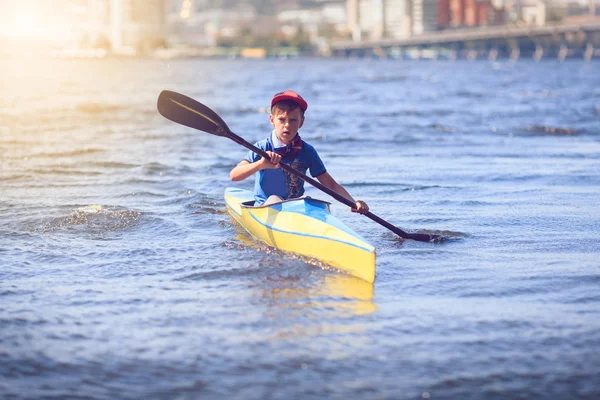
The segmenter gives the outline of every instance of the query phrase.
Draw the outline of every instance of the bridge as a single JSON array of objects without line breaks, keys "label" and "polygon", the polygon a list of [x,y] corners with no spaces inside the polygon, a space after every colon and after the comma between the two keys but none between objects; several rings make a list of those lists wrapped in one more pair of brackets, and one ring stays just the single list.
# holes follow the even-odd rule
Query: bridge
[{"label": "bridge", "polygon": [[563,24],[552,24],[536,27],[521,27],[495,26],[439,31],[424,34],[407,39],[389,39],[354,41],[339,41],[331,45],[332,55],[340,57],[427,58],[450,58],[465,57],[470,59],[486,56],[491,60],[505,56],[515,60],[522,56],[529,56],[536,60],[546,57],[555,57],[562,61],[568,57],[582,57],[586,60],[590,60],[594,57],[600,57],[600,20],[590,22]]}]

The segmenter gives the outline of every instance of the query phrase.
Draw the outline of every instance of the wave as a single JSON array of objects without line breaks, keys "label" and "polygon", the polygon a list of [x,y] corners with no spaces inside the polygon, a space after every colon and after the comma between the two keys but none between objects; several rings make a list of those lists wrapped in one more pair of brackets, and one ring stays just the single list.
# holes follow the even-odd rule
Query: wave
[{"label": "wave", "polygon": [[157,162],[152,162],[145,165],[144,165],[143,169],[145,174],[148,175],[161,175],[165,173],[174,169],[173,167]]},{"label": "wave", "polygon": [[127,185],[132,184],[130,185],[135,185],[142,184],[140,185],[152,184],[150,185],[160,182],[160,180],[156,179],[145,179],[137,177],[133,177],[123,181],[123,184]]},{"label": "wave", "polygon": [[197,203],[188,204],[187,207],[193,210],[191,214],[212,214],[214,215],[225,214],[228,212],[224,209],[222,201],[219,201],[207,199],[204,199]]},{"label": "wave", "polygon": [[83,156],[101,152],[105,150],[98,148],[85,148],[83,149],[79,149],[70,151],[54,152],[42,152],[29,155],[28,157],[34,157],[38,158],[45,157],[62,157],[67,158],[72,157]]},{"label": "wave", "polygon": [[[230,277],[241,278],[250,277],[264,273],[261,267],[257,266],[247,266],[249,267],[227,269],[225,270],[214,270],[203,272],[197,272],[175,279],[175,281],[196,281],[219,280]],[[231,244],[226,244],[224,245],[228,246]]]},{"label": "wave", "polygon": [[405,110],[401,110],[385,111],[377,114],[377,116],[384,117],[396,117],[411,116],[420,117],[443,116],[448,116],[452,115],[457,112],[453,110],[437,109],[429,109],[425,111],[420,111],[413,109],[407,109]]},{"label": "wave", "polygon": [[407,80],[407,77],[403,75],[374,75],[376,76],[371,76],[366,78],[366,82],[377,83],[403,82]]},{"label": "wave", "polygon": [[270,114],[271,111],[265,107],[256,108],[248,107],[241,107],[229,113],[230,114],[236,115],[240,115],[251,114],[249,115],[258,114]]},{"label": "wave", "polygon": [[114,169],[128,169],[138,167],[138,165],[129,163],[110,161],[94,161],[92,162],[88,162],[84,164],[86,165],[96,167]]},{"label": "wave", "polygon": [[422,116],[427,114],[424,112],[409,109],[407,110],[402,110],[386,111],[378,113],[377,112],[377,116],[382,117],[391,117],[412,116]]},{"label": "wave", "polygon": [[145,197],[164,198],[168,196],[164,194],[163,194],[146,191],[142,191],[140,192],[135,192],[127,193],[120,195],[116,196],[119,198],[138,197]]},{"label": "wave", "polygon": [[358,137],[349,136],[345,137],[338,137],[334,139],[330,139],[328,142],[332,144],[347,143],[359,143],[367,141],[372,139],[365,137]]},{"label": "wave", "polygon": [[95,176],[102,175],[104,172],[96,171],[84,171],[75,169],[71,169],[67,168],[38,168],[27,170],[35,175],[65,175],[86,176]]},{"label": "wave", "polygon": [[432,123],[431,125],[430,123],[427,127],[435,129],[437,131],[451,133],[455,132],[458,130],[455,128],[438,124]]},{"label": "wave", "polygon": [[129,106],[124,106],[112,104],[107,104],[91,102],[89,103],[81,103],[75,106],[75,110],[83,113],[90,114],[98,114],[119,111],[124,110],[131,107]]},{"label": "wave", "polygon": [[417,191],[433,189],[446,188],[451,188],[447,186],[435,185],[427,185],[415,186],[411,184],[406,183],[388,182],[362,182],[358,182],[344,183],[343,187],[389,187],[402,188],[401,191]]},{"label": "wave", "polygon": [[14,175],[9,175],[7,174],[2,176],[2,178],[3,182],[12,181],[17,181],[26,179],[31,177],[31,175],[27,174],[22,174],[24,173],[20,172]]},{"label": "wave", "polygon": [[583,131],[581,130],[570,128],[553,127],[544,125],[536,125],[527,127],[519,128],[519,130],[536,134],[540,134],[561,135],[567,136],[580,135]]},{"label": "wave", "polygon": [[[133,105],[124,105],[110,104],[91,102],[85,102],[74,105],[59,107],[19,107],[21,108],[14,107],[2,110],[0,113],[0,121],[5,122],[18,122],[22,124],[29,122],[33,124],[40,124],[40,121],[52,121],[67,116],[72,116],[77,114],[88,115],[97,115],[111,113],[119,113],[130,110],[136,109],[136,113],[142,112],[150,112],[155,115],[155,110],[148,108],[141,109]],[[30,117],[34,114],[35,118]]]},{"label": "wave", "polygon": [[487,96],[485,93],[478,92],[464,91],[459,91],[455,93],[457,97],[471,98],[475,99],[479,99],[483,98]]}]

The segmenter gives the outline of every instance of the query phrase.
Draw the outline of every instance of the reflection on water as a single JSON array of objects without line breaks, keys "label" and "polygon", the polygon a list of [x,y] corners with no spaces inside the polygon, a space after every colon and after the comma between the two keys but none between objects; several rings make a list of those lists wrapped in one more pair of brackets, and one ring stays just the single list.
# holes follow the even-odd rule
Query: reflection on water
[{"label": "reflection on water", "polygon": [[336,307],[341,312],[347,310],[349,315],[366,315],[372,313],[377,310],[377,306],[373,303],[374,291],[374,285],[355,277],[335,274],[336,275],[327,275],[320,289],[324,295],[334,298],[339,298],[340,300]]},{"label": "reflection on water", "polygon": [[356,317],[370,315],[378,309],[373,301],[374,293],[373,285],[358,278],[341,274],[336,271],[331,273],[319,274],[310,285],[294,276],[271,276],[261,284],[257,285],[258,293],[261,302],[267,306],[266,316],[272,323],[275,328],[274,337],[278,339],[286,339],[317,336],[324,334],[339,334],[364,332],[366,328],[365,321]]},{"label": "reflection on water", "polygon": [[335,273],[327,273],[308,286],[300,286],[299,280],[295,277],[269,277],[261,291],[261,295],[270,306],[278,308],[287,308],[304,312],[308,312],[312,309],[319,313],[326,313],[333,312],[340,316],[350,317],[360,315],[367,315],[374,312],[377,308],[373,301],[374,292],[372,284],[354,277]]},{"label": "reflection on water", "polygon": [[[256,241],[244,231],[240,225],[231,218],[237,234],[234,239],[247,246],[265,253],[275,253],[279,256],[273,259],[285,258],[292,262],[299,261],[305,265],[306,270],[305,274],[310,274],[312,279],[307,280],[295,275],[290,275],[290,268],[282,269],[282,274],[271,274],[255,286],[261,303],[268,307],[266,314],[269,319],[276,320],[275,326],[285,325],[274,335],[280,339],[298,336],[310,336],[325,333],[343,333],[363,331],[364,326],[360,319],[348,324],[323,324],[322,321],[351,320],[352,317],[370,315],[378,309],[374,301],[374,285],[363,280],[347,275],[316,260],[281,251]],[[311,273],[311,266],[319,267],[318,273]]]}]

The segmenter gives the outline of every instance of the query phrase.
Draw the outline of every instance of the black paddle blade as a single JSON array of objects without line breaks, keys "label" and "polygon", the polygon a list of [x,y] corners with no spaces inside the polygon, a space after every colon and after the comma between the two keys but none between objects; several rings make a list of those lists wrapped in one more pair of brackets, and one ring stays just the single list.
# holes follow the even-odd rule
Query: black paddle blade
[{"label": "black paddle blade", "polygon": [[160,114],[166,118],[177,123],[215,135],[220,136],[229,137],[230,130],[225,122],[211,109],[191,98],[175,92],[165,90],[160,93],[157,103],[157,107]]}]

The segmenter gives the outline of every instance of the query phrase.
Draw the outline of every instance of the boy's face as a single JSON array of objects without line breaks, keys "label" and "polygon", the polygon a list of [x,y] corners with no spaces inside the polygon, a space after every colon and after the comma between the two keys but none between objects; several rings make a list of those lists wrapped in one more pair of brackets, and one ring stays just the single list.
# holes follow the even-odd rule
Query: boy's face
[{"label": "boy's face", "polygon": [[290,143],[295,137],[302,126],[304,121],[304,117],[300,109],[296,108],[291,111],[286,111],[275,108],[270,116],[270,121],[274,128],[277,138],[284,144]]}]

